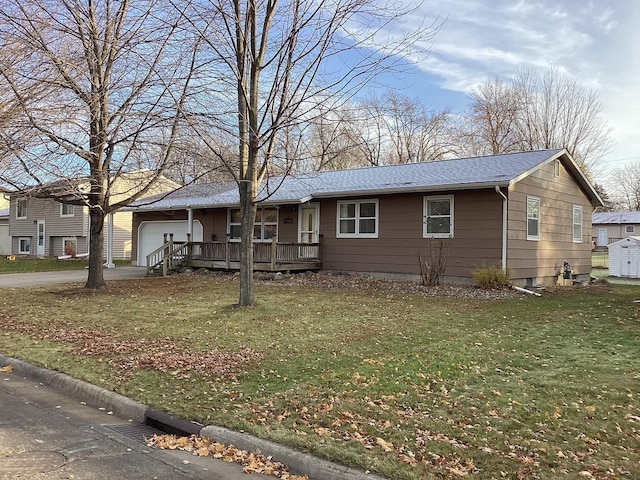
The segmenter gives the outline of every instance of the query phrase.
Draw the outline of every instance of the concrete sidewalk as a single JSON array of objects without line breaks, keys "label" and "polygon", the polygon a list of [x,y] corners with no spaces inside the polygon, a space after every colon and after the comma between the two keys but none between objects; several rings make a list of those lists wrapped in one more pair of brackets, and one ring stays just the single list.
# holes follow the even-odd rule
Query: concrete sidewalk
[{"label": "concrete sidewalk", "polygon": [[[2,377],[20,376],[40,386],[67,396],[72,404],[76,405],[74,416],[84,409],[84,405],[96,407],[102,412],[111,412],[119,418],[126,419],[131,426],[151,427],[164,432],[185,435],[194,434],[245,450],[254,452],[258,451],[288,466],[291,472],[298,475],[307,475],[310,480],[385,480],[378,476],[336,464],[267,440],[216,426],[206,426],[157,410],[116,393],[74,378],[62,373],[35,366],[26,362],[0,354],[0,367],[10,365],[14,368],[12,374],[3,374]],[[228,470],[219,470],[210,462],[207,469],[211,479],[224,478],[230,480],[238,478]],[[174,478],[199,478],[203,470],[203,463],[198,461],[199,474],[193,471],[183,472]],[[81,478],[111,479],[120,478],[154,478],[152,477],[137,477],[98,476]],[[180,464],[163,457],[162,461],[174,468]],[[108,473],[110,466],[104,462],[109,459],[103,457],[102,466]],[[236,469],[243,478],[264,478],[261,476],[247,476]],[[122,452],[121,461],[128,462],[126,454]],[[191,456],[193,464],[197,458],[187,454],[186,459]],[[5,388],[4,384],[0,384],[0,393]],[[5,409],[7,414],[11,415],[13,411]],[[62,478],[57,476],[45,477],[40,478]],[[202,460],[213,460],[205,456]],[[21,459],[28,463],[28,457]],[[4,423],[0,414],[0,424]],[[160,479],[165,476],[156,476]]]},{"label": "concrete sidewalk", "polygon": [[[0,274],[0,289],[5,288],[15,288],[70,283],[86,283],[88,273],[86,269],[81,270],[75,270],[48,272],[4,274]],[[134,278],[144,278],[146,274],[146,267],[122,266],[110,269],[104,268],[104,277],[106,281],[127,279]]]}]

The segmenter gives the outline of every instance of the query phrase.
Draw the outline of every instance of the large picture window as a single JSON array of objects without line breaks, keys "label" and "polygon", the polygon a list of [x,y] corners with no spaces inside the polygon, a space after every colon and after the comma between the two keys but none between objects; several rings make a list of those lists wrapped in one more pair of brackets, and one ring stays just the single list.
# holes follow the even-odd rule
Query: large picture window
[{"label": "large picture window", "polygon": [[342,238],[357,237],[378,238],[378,200],[361,200],[359,201],[342,201],[337,203],[337,237]]},{"label": "large picture window", "polygon": [[583,210],[581,206],[573,205],[573,218],[572,222],[573,242],[576,243],[582,243],[583,219]]},{"label": "large picture window", "polygon": [[534,197],[527,197],[527,240],[534,240],[536,241],[540,239],[540,211],[541,203],[540,198]]},{"label": "large picture window", "polygon": [[[278,216],[278,209],[271,207],[266,207],[257,209],[253,235],[254,241],[267,241],[277,236]],[[241,236],[241,214],[240,209],[231,209],[229,217],[229,234],[231,240],[239,240]]]},{"label": "large picture window", "polygon": [[423,238],[448,238],[453,236],[454,230],[454,203],[453,196],[439,196],[435,197],[424,197],[424,204]]}]

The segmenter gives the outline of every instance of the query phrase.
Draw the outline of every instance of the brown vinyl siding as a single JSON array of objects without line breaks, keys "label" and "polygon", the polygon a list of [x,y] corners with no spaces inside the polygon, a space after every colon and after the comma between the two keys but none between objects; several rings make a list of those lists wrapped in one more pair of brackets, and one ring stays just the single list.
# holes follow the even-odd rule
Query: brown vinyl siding
[{"label": "brown vinyl siding", "polygon": [[[561,165],[560,176],[554,176],[554,162],[550,162],[511,187],[509,191],[509,224],[508,257],[507,264],[512,278],[520,284],[531,283],[541,283],[550,284],[557,280],[557,276],[562,270],[565,259],[570,263],[574,274],[584,277],[591,273],[591,220],[593,208],[587,196],[581,189],[572,176]],[[526,226],[527,218],[526,208],[527,196],[540,198],[540,241],[527,240]],[[582,206],[582,243],[574,243],[572,229],[573,205]]]},{"label": "brown vinyl siding", "polygon": [[[203,227],[203,241],[207,242],[214,241],[220,242],[226,240],[228,231],[228,208],[218,208],[216,209],[200,209],[194,210],[194,221],[199,220]],[[142,222],[167,220],[172,221],[182,220],[186,221],[188,217],[186,210],[167,212],[147,212],[137,213],[133,216],[132,227],[134,233],[131,245],[131,258],[135,263],[137,256],[138,230]],[[278,226],[279,242],[297,242],[298,207],[294,205],[286,205],[280,207],[278,214]]]},{"label": "brown vinyl siding", "polygon": [[[454,234],[448,250],[446,275],[453,278],[470,277],[471,270],[480,265],[499,265],[501,260],[502,200],[494,190],[443,192],[436,194],[416,194],[382,195],[377,197],[379,204],[379,225],[378,238],[336,238],[337,199],[323,200],[320,209],[320,224],[323,237],[323,268],[327,270],[409,275],[419,275],[418,254],[428,258],[431,243],[438,244],[440,239],[423,238],[423,208],[425,196],[453,195],[454,209]],[[374,198],[369,196],[360,198],[365,200]]]}]

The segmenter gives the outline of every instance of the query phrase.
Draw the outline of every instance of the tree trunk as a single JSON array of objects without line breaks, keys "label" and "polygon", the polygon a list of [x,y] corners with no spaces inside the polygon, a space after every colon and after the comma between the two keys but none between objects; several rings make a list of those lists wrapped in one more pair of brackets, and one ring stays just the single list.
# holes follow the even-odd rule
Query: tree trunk
[{"label": "tree trunk", "polygon": [[97,208],[90,208],[90,215],[89,263],[88,276],[85,288],[92,289],[106,288],[106,284],[103,273],[104,231],[104,214],[102,210]]},{"label": "tree trunk", "polygon": [[240,197],[241,221],[240,269],[240,287],[239,306],[251,306],[255,304],[254,292],[253,269],[254,250],[253,245],[253,234],[255,222],[257,206],[254,199],[252,182],[248,181],[242,181],[239,189]]}]

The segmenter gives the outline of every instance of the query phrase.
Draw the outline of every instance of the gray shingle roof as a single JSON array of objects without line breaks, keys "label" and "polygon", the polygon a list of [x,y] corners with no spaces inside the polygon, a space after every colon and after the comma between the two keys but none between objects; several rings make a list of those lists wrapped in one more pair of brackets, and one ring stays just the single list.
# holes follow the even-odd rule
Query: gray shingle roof
[{"label": "gray shingle roof", "polygon": [[592,224],[640,224],[640,211],[630,211],[628,212],[602,212],[594,213],[592,219]]},{"label": "gray shingle roof", "polygon": [[[565,152],[561,149],[555,149],[430,162],[323,172],[304,175],[272,178],[264,183],[259,197],[262,202],[275,204],[300,203],[316,198],[340,197],[408,192],[433,192],[449,190],[488,188],[498,185],[504,187],[513,184],[545,163],[553,160]],[[142,210],[156,210],[234,206],[240,202],[236,183],[229,183],[186,186],[168,195],[155,197],[134,203],[132,208]]]}]

